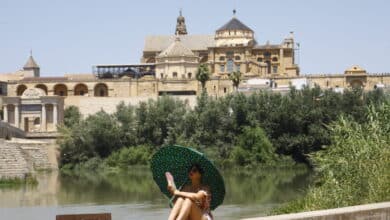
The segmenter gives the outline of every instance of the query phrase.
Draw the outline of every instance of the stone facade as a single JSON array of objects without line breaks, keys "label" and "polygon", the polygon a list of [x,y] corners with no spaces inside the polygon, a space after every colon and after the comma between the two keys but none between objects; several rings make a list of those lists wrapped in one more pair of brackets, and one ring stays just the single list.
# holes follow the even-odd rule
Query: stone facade
[{"label": "stone facade", "polygon": [[63,97],[57,96],[47,96],[44,90],[40,88],[26,88],[21,96],[8,96],[2,98],[3,106],[3,121],[11,124],[17,128],[22,128],[26,132],[53,132],[57,131],[57,125],[63,121],[63,112],[64,106]]},{"label": "stone facade", "polygon": [[[210,80],[206,84],[206,90],[210,96],[221,97],[234,91],[232,83],[229,79],[230,72],[240,71],[243,77],[238,90],[245,90],[268,89],[272,91],[288,91],[290,85],[298,87],[317,85],[325,89],[333,89],[337,91],[355,87],[360,87],[367,91],[377,88],[390,88],[390,73],[368,73],[363,69],[357,66],[352,66],[343,73],[329,74],[311,74],[301,75],[295,59],[296,44],[292,33],[279,44],[257,44],[254,31],[234,16],[224,25],[216,30],[213,35],[190,35],[187,31],[184,17],[180,14],[177,20],[175,35],[163,36],[165,35],[146,36],[145,43],[140,64],[134,65],[108,65],[100,66],[97,72],[85,74],[68,74],[61,77],[40,77],[40,69],[31,54],[23,70],[10,74],[0,74],[0,85],[2,89],[2,103],[4,109],[4,100],[16,100],[17,97],[21,97],[26,90],[38,88],[43,91],[45,96],[54,98],[60,96],[64,97],[64,106],[80,103],[87,103],[86,98],[90,98],[91,110],[86,109],[86,113],[94,112],[102,106],[101,102],[117,104],[120,99],[146,100],[150,98],[154,99],[159,96],[165,94],[185,97],[198,95],[201,91],[200,83],[196,79],[197,68],[201,64],[206,64],[210,71]],[[6,113],[8,118],[16,118],[10,116],[16,109],[9,105],[10,111]],[[104,104],[103,109],[114,109]],[[102,97],[101,101],[91,97]],[[146,75],[141,71],[147,71]]]}]

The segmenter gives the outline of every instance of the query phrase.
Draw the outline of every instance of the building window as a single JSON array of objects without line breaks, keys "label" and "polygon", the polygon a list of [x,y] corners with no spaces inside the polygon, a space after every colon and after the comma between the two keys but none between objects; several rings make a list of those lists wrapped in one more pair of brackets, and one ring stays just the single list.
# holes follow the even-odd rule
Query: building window
[{"label": "building window", "polygon": [[277,66],[273,66],[272,71],[273,69],[273,73],[277,73],[278,71],[278,67]]},{"label": "building window", "polygon": [[225,72],[225,65],[220,65],[220,72]]},{"label": "building window", "polygon": [[224,87],[224,93],[227,93],[227,89],[228,88]]},{"label": "building window", "polygon": [[271,72],[271,66],[270,61],[266,61],[265,63],[267,64],[267,73],[270,74]]},{"label": "building window", "polygon": [[177,78],[177,72],[173,72],[172,76],[173,74],[173,78]]},{"label": "building window", "polygon": [[219,57],[219,61],[225,61],[225,57],[224,56],[220,56],[222,57]]},{"label": "building window", "polygon": [[236,64],[236,71],[240,71],[240,64]]},{"label": "building window", "polygon": [[258,59],[257,57],[257,62],[263,62],[263,58],[259,57]]},{"label": "building window", "polygon": [[192,77],[192,73],[190,72],[187,74],[189,79],[193,78]]},{"label": "building window", "polygon": [[160,73],[160,77],[163,78],[164,78],[164,74],[162,73]]},{"label": "building window", "polygon": [[241,57],[239,56],[235,56],[235,60],[241,60]]},{"label": "building window", "polygon": [[277,62],[278,60],[278,58],[277,57],[273,57],[272,60],[273,62]]},{"label": "building window", "polygon": [[214,84],[214,92],[216,90],[216,86]]},{"label": "building window", "polygon": [[185,78],[185,74],[182,74],[182,78],[184,79]]},{"label": "building window", "polygon": [[229,59],[227,62],[227,72],[230,73],[234,71],[234,68],[233,70],[234,66],[234,63],[232,59]]}]

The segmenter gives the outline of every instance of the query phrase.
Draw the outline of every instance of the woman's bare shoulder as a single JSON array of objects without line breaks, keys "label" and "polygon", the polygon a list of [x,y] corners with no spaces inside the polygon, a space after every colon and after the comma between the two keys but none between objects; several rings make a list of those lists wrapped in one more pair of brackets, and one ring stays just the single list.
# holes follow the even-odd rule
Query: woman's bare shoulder
[{"label": "woman's bare shoulder", "polygon": [[185,185],[184,185],[181,191],[188,192],[191,190],[191,186],[187,184]]}]

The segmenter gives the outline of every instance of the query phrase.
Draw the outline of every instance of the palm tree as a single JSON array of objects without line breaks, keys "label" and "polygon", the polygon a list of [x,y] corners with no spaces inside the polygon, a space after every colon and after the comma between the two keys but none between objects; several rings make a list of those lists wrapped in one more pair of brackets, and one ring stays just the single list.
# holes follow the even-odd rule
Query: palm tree
[{"label": "palm tree", "polygon": [[242,77],[242,75],[240,71],[236,71],[232,72],[229,76],[229,79],[232,81],[233,85],[233,86],[237,92],[237,90],[239,85]]},{"label": "palm tree", "polygon": [[210,80],[210,75],[208,67],[206,64],[200,64],[197,71],[196,76],[196,78],[201,84],[203,92],[205,90],[205,86],[207,81]]}]

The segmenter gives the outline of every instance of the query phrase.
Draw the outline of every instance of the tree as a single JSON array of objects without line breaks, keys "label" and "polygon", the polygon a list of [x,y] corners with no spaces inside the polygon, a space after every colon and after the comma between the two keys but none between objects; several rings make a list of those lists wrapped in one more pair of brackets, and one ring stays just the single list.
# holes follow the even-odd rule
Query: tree
[{"label": "tree", "polygon": [[202,91],[206,90],[205,89],[205,86],[207,81],[210,80],[210,75],[209,70],[206,64],[200,64],[200,66],[198,68],[196,75],[196,79],[200,82],[202,87]]},{"label": "tree", "polygon": [[239,71],[235,71],[233,72],[229,75],[229,79],[232,81],[233,85],[233,86],[237,92],[237,90],[239,85],[242,77],[242,73]]},{"label": "tree", "polygon": [[81,118],[81,114],[78,108],[79,107],[73,106],[68,106],[64,111],[64,125],[67,127],[73,127],[74,125],[79,123]]}]

